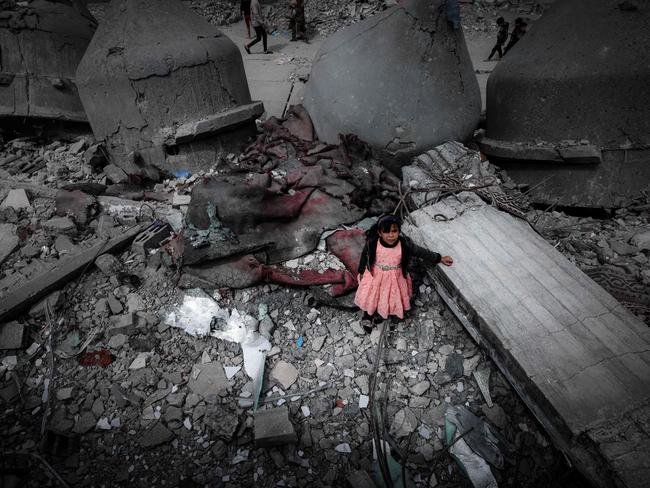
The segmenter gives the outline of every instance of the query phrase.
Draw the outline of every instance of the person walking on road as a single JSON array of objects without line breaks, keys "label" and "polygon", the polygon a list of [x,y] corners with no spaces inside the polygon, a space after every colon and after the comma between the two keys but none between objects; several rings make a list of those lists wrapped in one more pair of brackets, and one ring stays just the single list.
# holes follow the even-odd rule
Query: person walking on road
[{"label": "person walking on road", "polygon": [[499,28],[496,44],[487,59],[490,60],[497,51],[499,55],[500,60],[503,56],[503,52],[502,47],[505,43],[508,37],[509,25],[502,16],[497,19],[497,24]]},{"label": "person walking on road", "polygon": [[243,16],[246,26],[248,39],[251,39],[251,19],[250,12],[251,0],[241,0],[240,7],[241,12]]},{"label": "person walking on road", "polygon": [[306,27],[304,5],[304,0],[290,0],[291,14],[289,25],[292,33],[291,41],[306,40]]},{"label": "person walking on road", "polygon": [[250,6],[251,22],[255,31],[256,37],[253,41],[246,45],[244,47],[247,53],[251,54],[250,48],[261,40],[263,41],[264,54],[271,54],[272,52],[268,50],[267,43],[267,34],[265,26],[266,20],[263,14],[262,9],[258,0],[251,0]]},{"label": "person walking on road", "polygon": [[523,36],[526,32],[527,23],[520,17],[515,19],[515,26],[512,31],[510,35],[510,40],[504,51],[504,55],[508,53],[508,52]]}]

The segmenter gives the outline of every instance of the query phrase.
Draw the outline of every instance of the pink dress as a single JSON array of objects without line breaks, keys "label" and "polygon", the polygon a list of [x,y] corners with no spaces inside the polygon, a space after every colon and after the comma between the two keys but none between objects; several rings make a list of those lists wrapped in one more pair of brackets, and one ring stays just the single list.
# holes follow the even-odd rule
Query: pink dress
[{"label": "pink dress", "polygon": [[412,284],[410,276],[404,277],[402,273],[401,263],[402,251],[400,242],[393,248],[385,247],[377,241],[376,258],[375,263],[372,268],[372,274],[366,269],[363,275],[359,277],[359,286],[355,298],[355,303],[371,316],[376,312],[385,319],[392,315],[403,318],[404,312],[410,309],[410,298],[412,294]]}]

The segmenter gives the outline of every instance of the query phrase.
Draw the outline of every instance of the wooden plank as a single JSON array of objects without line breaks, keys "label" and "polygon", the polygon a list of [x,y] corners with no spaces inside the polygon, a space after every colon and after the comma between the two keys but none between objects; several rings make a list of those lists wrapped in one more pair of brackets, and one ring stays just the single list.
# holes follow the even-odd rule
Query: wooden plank
[{"label": "wooden plank", "polygon": [[[440,267],[435,271],[447,288],[440,292],[446,302],[456,301],[452,308],[457,315],[467,311],[462,321],[472,336],[484,346],[535,415],[546,428],[557,446],[566,452],[596,486],[642,487],[650,475],[650,462],[638,462],[639,455],[648,458],[650,439],[647,427],[650,416],[650,331],[643,323],[539,236],[526,223],[461,194],[460,202],[449,199],[417,211],[412,216],[417,226],[405,225],[405,232],[419,244],[455,257],[453,268]],[[433,217],[437,214],[445,215],[449,220],[439,221]],[[629,420],[646,418],[646,423]]]},{"label": "wooden plank", "polygon": [[31,280],[4,296],[0,302],[0,324],[9,321],[26,311],[33,305],[53,291],[58,289],[69,281],[81,275],[86,266],[92,264],[97,257],[101,254],[117,252],[125,247],[145,228],[142,224],[132,228],[121,235],[107,241],[103,240],[99,243],[78,254],[62,260],[43,274]]}]

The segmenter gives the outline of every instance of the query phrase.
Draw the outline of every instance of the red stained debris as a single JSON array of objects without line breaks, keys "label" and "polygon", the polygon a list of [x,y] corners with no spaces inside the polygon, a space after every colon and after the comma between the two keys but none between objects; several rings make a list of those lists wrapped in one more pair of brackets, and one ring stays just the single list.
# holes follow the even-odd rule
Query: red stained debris
[{"label": "red stained debris", "polygon": [[100,366],[104,368],[111,364],[113,362],[113,358],[110,353],[107,349],[101,349],[97,351],[91,351],[83,353],[80,357],[79,360],[80,365],[85,366]]}]

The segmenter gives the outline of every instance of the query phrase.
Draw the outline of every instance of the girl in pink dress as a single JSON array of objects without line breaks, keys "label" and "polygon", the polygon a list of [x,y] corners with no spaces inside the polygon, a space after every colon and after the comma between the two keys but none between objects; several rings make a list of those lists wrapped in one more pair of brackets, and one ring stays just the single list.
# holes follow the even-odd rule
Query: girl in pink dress
[{"label": "girl in pink dress", "polygon": [[[385,215],[380,218],[377,223],[366,232],[366,243],[363,250],[359,266],[359,285],[354,301],[365,313],[364,318],[373,322],[393,316],[403,320],[405,312],[410,309],[410,300],[412,293],[412,284],[409,272],[409,264],[412,256],[417,256],[435,265],[441,262],[448,267],[454,263],[451,256],[444,256],[416,245],[407,237],[401,234],[401,222],[395,215]],[[367,333],[372,330],[372,326],[363,325]]]}]

